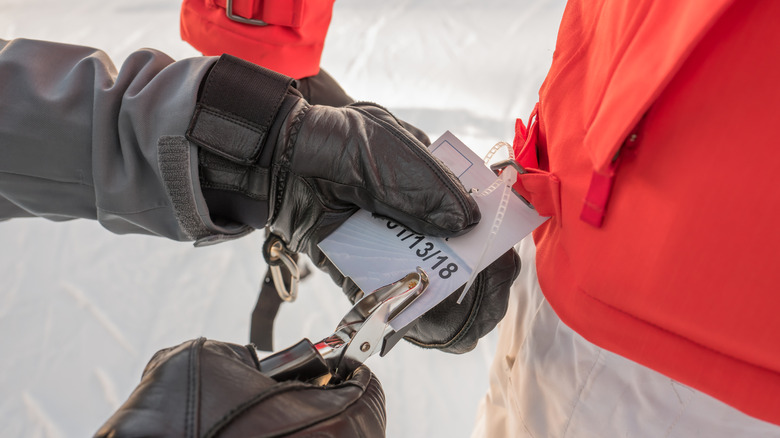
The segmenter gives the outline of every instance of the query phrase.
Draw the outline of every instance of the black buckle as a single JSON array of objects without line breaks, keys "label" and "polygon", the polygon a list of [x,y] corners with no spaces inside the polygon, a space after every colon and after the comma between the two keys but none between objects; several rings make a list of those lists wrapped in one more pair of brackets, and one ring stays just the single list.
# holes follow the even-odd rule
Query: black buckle
[{"label": "black buckle", "polygon": [[233,0],[227,0],[226,9],[226,15],[229,19],[240,23],[258,26],[266,26],[269,24],[261,20],[245,18],[237,15],[233,14],[232,7]]}]

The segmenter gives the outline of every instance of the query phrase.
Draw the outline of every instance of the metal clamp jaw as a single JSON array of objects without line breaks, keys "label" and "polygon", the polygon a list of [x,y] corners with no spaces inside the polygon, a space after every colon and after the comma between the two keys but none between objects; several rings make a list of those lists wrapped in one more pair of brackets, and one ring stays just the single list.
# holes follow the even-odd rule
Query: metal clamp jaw
[{"label": "metal clamp jaw", "polygon": [[314,346],[328,364],[336,377],[344,379],[367,359],[378,351],[382,357],[400,340],[401,336],[392,336],[397,334],[390,325],[393,319],[402,312],[426,290],[429,282],[427,275],[421,268],[417,268],[417,272],[409,274],[398,281],[377,290],[358,301],[339,323],[334,334]]},{"label": "metal clamp jaw", "polygon": [[367,359],[378,351],[383,357],[403,336],[410,325],[396,332],[389,324],[425,291],[429,283],[427,274],[418,266],[416,273],[411,273],[396,282],[380,288],[358,301],[339,323],[333,334],[315,344],[306,339],[289,348],[262,359],[259,363],[259,369],[266,375],[281,381],[292,378],[325,384],[334,379],[338,381],[344,380]]}]

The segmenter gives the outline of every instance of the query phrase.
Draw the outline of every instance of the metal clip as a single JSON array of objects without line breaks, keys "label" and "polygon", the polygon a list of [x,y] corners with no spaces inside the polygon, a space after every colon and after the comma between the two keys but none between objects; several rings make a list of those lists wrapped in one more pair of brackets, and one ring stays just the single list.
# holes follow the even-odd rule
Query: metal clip
[{"label": "metal clip", "polygon": [[245,18],[237,15],[233,14],[233,0],[227,0],[226,9],[226,15],[229,19],[240,23],[258,26],[266,26],[269,24],[261,20]]},{"label": "metal clip", "polygon": [[518,163],[513,159],[506,159],[508,160],[503,160],[496,163],[490,165],[490,169],[495,172],[493,173],[499,174],[500,171],[507,167],[512,167],[520,174],[524,174],[528,172]]},{"label": "metal clip", "polygon": [[[275,288],[281,299],[287,302],[293,302],[297,298],[298,292],[298,285],[300,281],[300,271],[297,263],[282,241],[277,237],[272,235],[268,239],[264,247],[271,274],[274,282]],[[285,284],[282,269],[282,265],[290,272],[290,288],[288,290]]]},{"label": "metal clip", "polygon": [[[491,170],[498,175],[507,167],[511,167],[516,170],[518,175],[525,174],[527,173],[526,169],[522,167],[519,163],[513,159],[507,159],[493,164],[489,166]],[[522,200],[530,209],[535,210],[534,206],[526,199],[521,195],[512,187],[512,192]]]}]

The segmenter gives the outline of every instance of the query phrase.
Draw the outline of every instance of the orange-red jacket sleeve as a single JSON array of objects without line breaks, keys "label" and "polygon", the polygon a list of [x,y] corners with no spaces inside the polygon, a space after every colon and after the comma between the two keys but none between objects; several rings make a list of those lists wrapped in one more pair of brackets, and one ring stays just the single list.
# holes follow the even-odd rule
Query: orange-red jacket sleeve
[{"label": "orange-red jacket sleeve", "polygon": [[[227,0],[184,0],[181,9],[181,38],[208,57],[227,53],[295,78],[300,78],[317,74],[325,38],[331,17],[334,0],[289,0],[283,1],[261,0],[230,0],[230,9]],[[241,22],[248,20],[252,23]]]}]

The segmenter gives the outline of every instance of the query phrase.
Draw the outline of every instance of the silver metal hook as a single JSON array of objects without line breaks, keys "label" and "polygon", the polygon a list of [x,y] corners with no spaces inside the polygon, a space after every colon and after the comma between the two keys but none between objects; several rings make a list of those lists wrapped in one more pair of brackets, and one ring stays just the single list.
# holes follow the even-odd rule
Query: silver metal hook
[{"label": "silver metal hook", "polygon": [[269,259],[272,261],[280,260],[290,273],[291,277],[289,291],[286,287],[283,277],[282,269],[281,265],[270,265],[270,271],[274,282],[275,288],[281,299],[287,302],[292,302],[296,300],[298,293],[298,285],[300,281],[300,271],[297,263],[290,254],[286,252],[282,242],[277,240],[269,248]]}]

